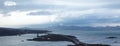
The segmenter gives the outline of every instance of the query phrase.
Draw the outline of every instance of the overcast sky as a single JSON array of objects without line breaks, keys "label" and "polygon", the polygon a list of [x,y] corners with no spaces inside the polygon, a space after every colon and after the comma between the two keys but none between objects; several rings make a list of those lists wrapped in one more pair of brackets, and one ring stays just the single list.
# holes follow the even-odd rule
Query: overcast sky
[{"label": "overcast sky", "polygon": [[54,24],[60,25],[79,26],[120,26],[120,0],[28,0],[30,1],[26,0],[0,0],[0,27],[11,27],[19,26],[36,25],[51,24],[55,23]]}]

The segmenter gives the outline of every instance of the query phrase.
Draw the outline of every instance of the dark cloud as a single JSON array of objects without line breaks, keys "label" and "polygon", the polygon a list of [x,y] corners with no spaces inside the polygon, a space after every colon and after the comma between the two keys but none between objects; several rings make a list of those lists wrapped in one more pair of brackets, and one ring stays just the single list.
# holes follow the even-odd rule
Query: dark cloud
[{"label": "dark cloud", "polygon": [[116,9],[120,9],[120,2],[119,4],[120,0],[119,2],[113,2],[109,4],[101,6],[103,7],[101,8],[107,8]]},{"label": "dark cloud", "polygon": [[[96,22],[98,24],[104,25],[104,23],[107,23],[108,25],[114,23],[120,23],[119,19],[120,21],[120,16],[119,12],[118,14],[116,10],[116,13],[115,11],[113,11],[117,9],[112,10],[114,9],[110,10],[112,9],[107,10],[103,9],[105,10],[100,9],[103,11],[98,11],[100,10],[96,11],[96,13],[87,14],[81,15],[73,15],[75,16],[79,16],[77,17],[69,18],[69,16],[65,18],[62,19],[65,20],[61,22],[62,24],[67,25],[73,25],[86,26],[95,26]],[[84,18],[81,17],[84,16]],[[119,10],[118,9],[118,11],[119,11]],[[101,14],[101,12],[102,12],[102,13]]]},{"label": "dark cloud", "polygon": [[54,14],[48,11],[41,11],[39,12],[33,12],[27,15],[50,15]]}]

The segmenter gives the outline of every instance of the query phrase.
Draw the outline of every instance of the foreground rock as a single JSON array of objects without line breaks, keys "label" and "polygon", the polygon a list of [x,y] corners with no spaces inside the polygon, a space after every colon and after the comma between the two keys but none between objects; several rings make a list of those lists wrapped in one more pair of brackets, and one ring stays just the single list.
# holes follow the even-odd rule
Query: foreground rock
[{"label": "foreground rock", "polygon": [[26,40],[31,41],[66,41],[71,42],[75,45],[67,45],[70,46],[111,46],[109,45],[97,44],[89,44],[81,42],[74,36],[68,35],[56,34],[48,34],[46,35],[38,36],[37,38],[29,39]]}]

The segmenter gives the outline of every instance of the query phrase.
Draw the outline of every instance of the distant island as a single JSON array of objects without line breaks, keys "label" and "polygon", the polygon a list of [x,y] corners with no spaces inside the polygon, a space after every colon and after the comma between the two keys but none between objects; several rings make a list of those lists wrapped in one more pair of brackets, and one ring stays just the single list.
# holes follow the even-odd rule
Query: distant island
[{"label": "distant island", "polygon": [[10,28],[6,28],[0,27],[0,36],[9,36],[16,35],[29,34],[44,33],[48,33],[52,31],[44,30],[40,30],[28,29],[20,29]]},{"label": "distant island", "polygon": [[58,29],[63,30],[75,30],[88,31],[115,31],[120,30],[120,26],[111,26],[101,27],[97,26],[99,27],[86,26],[67,26],[61,25],[63,26],[57,25],[59,26],[54,26],[47,28],[50,29],[56,29],[60,30]]},{"label": "distant island", "polygon": [[119,31],[120,30],[120,26],[110,27],[112,26],[100,27],[92,27],[88,26],[84,27],[76,26],[55,26],[46,28],[48,30],[35,29],[27,28],[28,29],[24,28],[6,28],[0,27],[0,36],[6,36],[17,35],[26,34],[30,34],[43,33],[48,33],[52,31],[48,31],[49,29],[53,29],[60,30],[58,29],[63,30],[75,30],[88,31],[117,31],[115,30]]}]

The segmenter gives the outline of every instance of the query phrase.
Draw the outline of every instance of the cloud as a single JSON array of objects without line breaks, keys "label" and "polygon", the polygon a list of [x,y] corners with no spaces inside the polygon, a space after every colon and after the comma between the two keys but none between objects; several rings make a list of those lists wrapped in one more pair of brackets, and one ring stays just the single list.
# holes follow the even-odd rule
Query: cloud
[{"label": "cloud", "polygon": [[[120,6],[120,0],[51,0],[53,1],[49,0],[28,0],[30,1],[22,0],[6,1],[2,0],[2,2],[0,1],[1,2],[0,5],[1,6],[0,9],[3,13],[0,14],[0,22],[2,22],[2,24],[0,25],[5,26],[22,25],[28,25],[37,24],[41,24],[48,23],[52,21],[53,23],[57,21],[57,22],[62,23],[66,25],[76,25],[87,26],[108,25],[120,25],[117,23],[120,23],[119,19],[120,17],[120,9],[119,4]],[[13,7],[7,7],[9,6],[15,6]],[[27,21],[30,20],[32,21]],[[3,6],[2,4],[3,2]],[[22,21],[23,20],[25,21]],[[17,23],[18,22],[20,23]],[[22,22],[24,23],[21,23]]]},{"label": "cloud", "polygon": [[109,26],[120,26],[120,22],[118,23],[96,23],[89,25],[92,26],[94,25],[95,27],[100,26],[104,27]]},{"label": "cloud", "polygon": [[6,6],[16,6],[18,4],[16,2],[12,1],[5,1],[4,4]]},{"label": "cloud", "polygon": [[52,15],[52,13],[45,11],[41,11],[43,12],[35,12],[28,14],[31,15]]},{"label": "cloud", "polygon": [[[65,14],[60,15],[62,16],[61,19],[62,17],[62,22],[60,23],[63,23],[65,25],[75,25],[88,26],[101,26],[99,25],[103,26],[110,26],[108,25],[113,26],[111,25],[115,26],[120,24],[117,23],[120,23],[119,19],[120,21],[119,17],[120,19],[120,9],[111,9],[105,8],[101,8],[99,9],[91,9],[80,11],[70,11],[65,13],[66,12],[62,12]],[[104,24],[105,22],[105,25]]]},{"label": "cloud", "polygon": [[[44,16],[30,16],[26,14],[28,14],[35,11],[35,10],[31,11],[14,11],[10,12],[7,14],[5,15],[10,15],[5,17],[0,17],[0,27],[6,27],[19,26],[26,25],[39,24],[46,24],[51,23],[56,21],[56,16],[55,15],[47,16],[42,15]],[[2,13],[1,16],[3,16]]]},{"label": "cloud", "polygon": [[0,17],[3,17],[4,15],[0,13]]},{"label": "cloud", "polygon": [[106,2],[94,1],[96,0],[92,1],[89,1],[77,0],[72,1],[74,0],[55,0],[51,1],[47,0],[41,0],[37,1],[39,0],[36,0],[32,1],[33,4],[42,5],[40,4],[44,5],[42,4],[47,5],[54,5],[54,7],[60,6],[63,7],[67,8],[65,7],[70,8],[77,8],[75,7],[82,8],[90,8],[93,7],[91,8],[98,7],[105,5],[111,4],[111,2]]},{"label": "cloud", "polygon": [[69,10],[67,11],[72,10],[85,10],[83,9],[87,10],[85,9],[98,8],[105,7],[109,8],[113,7],[110,5],[116,6],[114,5],[119,5],[114,3],[119,2],[118,0],[112,1],[104,0],[106,1],[102,0],[98,1],[99,0],[95,1],[97,0],[89,0],[91,1],[86,0],[82,1],[84,0],[73,0],[75,1],[71,0],[52,0],[54,1],[46,0],[28,0],[30,1],[22,0],[14,0],[14,2],[18,2],[15,4],[18,4],[14,6],[14,9],[13,7],[9,7],[9,8],[8,10],[5,6],[3,9],[8,11],[19,10],[28,10],[41,9],[51,9],[56,10],[54,9],[58,10],[62,10],[60,9],[65,10]]},{"label": "cloud", "polygon": [[99,18],[108,18],[106,17],[112,18],[109,16],[114,16],[115,17],[120,16],[119,13],[120,15],[120,9],[114,9],[102,8],[98,8],[96,9],[92,9],[82,10],[78,11],[80,10],[76,11],[66,11],[62,12],[61,16],[66,17],[74,17],[72,18],[76,17],[80,17],[81,18],[83,16],[87,17],[91,17],[95,16]]},{"label": "cloud", "polygon": [[42,10],[43,9],[39,9],[35,11],[28,14],[29,15],[35,15],[33,16],[38,15],[54,15],[59,12],[61,11],[59,10],[52,10],[48,9]]}]

